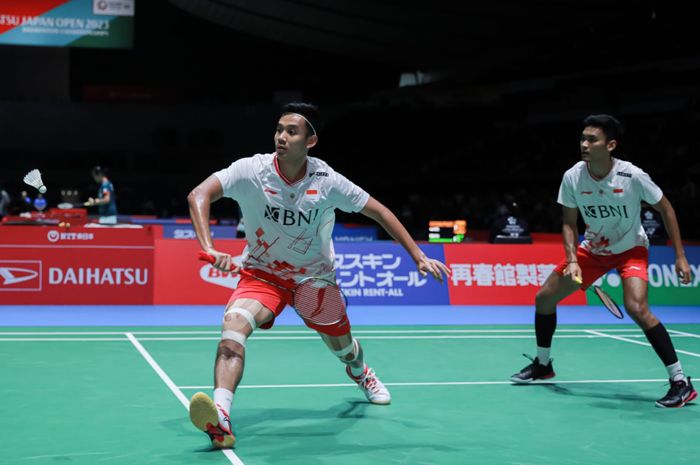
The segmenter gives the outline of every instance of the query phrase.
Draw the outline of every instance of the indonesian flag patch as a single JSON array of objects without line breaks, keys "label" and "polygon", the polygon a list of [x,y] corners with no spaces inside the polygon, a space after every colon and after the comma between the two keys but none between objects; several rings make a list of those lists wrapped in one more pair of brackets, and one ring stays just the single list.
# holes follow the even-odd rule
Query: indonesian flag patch
[{"label": "indonesian flag patch", "polygon": [[319,190],[315,189],[309,189],[305,191],[306,198],[307,198],[314,201],[319,200],[320,196]]}]

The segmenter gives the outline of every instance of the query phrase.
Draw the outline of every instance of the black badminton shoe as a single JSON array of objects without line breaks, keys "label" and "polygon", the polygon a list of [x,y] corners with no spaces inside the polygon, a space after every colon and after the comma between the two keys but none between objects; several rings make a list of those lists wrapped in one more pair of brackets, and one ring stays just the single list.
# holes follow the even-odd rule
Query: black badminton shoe
[{"label": "black badminton shoe", "polygon": [[551,359],[547,365],[540,364],[538,359],[536,356],[534,359],[525,354],[523,354],[526,358],[530,359],[532,363],[523,368],[521,371],[511,376],[510,380],[515,383],[520,384],[526,384],[536,380],[544,380],[552,378],[555,376],[552,365]]},{"label": "black badminton shoe", "polygon": [[670,380],[670,388],[665,396],[655,402],[655,406],[662,408],[678,408],[682,407],[689,402],[697,398],[697,393],[693,386],[689,377],[685,380],[682,379],[675,381]]}]

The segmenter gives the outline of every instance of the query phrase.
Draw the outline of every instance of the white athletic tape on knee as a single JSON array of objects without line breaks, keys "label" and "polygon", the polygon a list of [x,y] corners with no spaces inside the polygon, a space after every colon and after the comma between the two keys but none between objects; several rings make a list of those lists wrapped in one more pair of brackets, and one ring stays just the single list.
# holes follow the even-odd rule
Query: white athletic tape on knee
[{"label": "white athletic tape on knee", "polygon": [[225,312],[224,316],[231,314],[238,314],[244,317],[254,331],[257,327],[256,322],[254,316],[247,309],[240,307],[232,307]]},{"label": "white athletic tape on knee", "polygon": [[222,330],[222,340],[231,340],[238,343],[245,348],[246,344],[247,336],[244,334],[237,331],[227,330]]},{"label": "white athletic tape on knee", "polygon": [[333,354],[340,358],[344,357],[349,354],[353,352],[353,357],[350,361],[354,361],[359,353],[359,343],[354,337],[351,343],[346,347],[339,350],[333,351],[332,350]]}]

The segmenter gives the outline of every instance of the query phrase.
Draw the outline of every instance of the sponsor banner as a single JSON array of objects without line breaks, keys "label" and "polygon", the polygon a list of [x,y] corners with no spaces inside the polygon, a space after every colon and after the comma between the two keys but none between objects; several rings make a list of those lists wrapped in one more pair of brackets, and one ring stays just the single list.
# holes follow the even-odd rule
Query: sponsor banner
[{"label": "sponsor banner", "polygon": [[0,304],[151,304],[153,300],[153,236],[151,229],[130,229],[72,228],[69,232],[56,228],[11,226],[0,228]]},{"label": "sponsor banner", "polygon": [[[420,275],[413,260],[400,245],[390,242],[375,242],[373,243],[335,243],[336,259],[336,274],[339,285],[348,298],[349,304],[366,305],[417,305],[426,304],[435,305],[449,305],[448,287],[429,276],[424,277]],[[424,244],[420,246],[427,256],[443,261],[443,246]]]},{"label": "sponsor banner", "polygon": [[[446,263],[453,273],[448,281],[450,300],[450,304],[457,305],[534,305],[535,294],[555,267],[565,257],[561,244],[517,245],[450,244],[444,246]],[[561,305],[586,305],[585,292],[576,292],[562,302]]]},{"label": "sponsor banner", "polygon": [[[675,254],[672,247],[664,246],[651,246],[650,250],[648,271],[649,279],[648,285],[649,305],[700,305],[700,246],[685,246],[686,257],[692,270],[692,279],[689,285],[682,285],[675,271]],[[623,300],[622,279],[616,271],[612,271],[600,278],[595,284],[599,285],[604,289],[622,306]],[[596,296],[589,293],[588,302],[594,305],[600,304]]]},{"label": "sponsor banner", "polygon": [[[154,304],[172,304],[225,305],[237,284],[240,277],[216,269],[209,264],[198,260],[198,253],[201,249],[197,240],[190,241],[167,239],[157,239],[154,263],[158,271],[155,277],[154,290]],[[221,239],[216,241],[216,246],[218,250],[226,251],[234,256],[234,263],[240,264],[242,252],[246,244],[244,239]]]},{"label": "sponsor banner", "polygon": [[0,3],[0,44],[67,47],[114,48],[131,48],[133,41],[133,26],[135,10],[135,0],[7,0]]},{"label": "sponsor banner", "polygon": [[[175,225],[163,225],[163,238],[172,239],[196,239],[195,229],[190,225],[183,224]],[[215,226],[210,226],[211,234],[214,239],[235,239],[237,232],[236,227],[232,226]]]},{"label": "sponsor banner", "polygon": [[[378,304],[388,305],[431,304],[436,305],[449,303],[446,283],[441,285],[432,278],[420,276],[413,261],[399,245],[387,242],[371,243],[340,243],[335,245],[338,282],[351,304],[363,305]],[[156,241],[155,265],[158,272],[156,277],[154,303],[159,304],[225,304],[238,282],[238,277],[215,269],[210,264],[198,261],[197,256],[200,247],[197,241],[184,241],[161,239]],[[217,248],[232,253],[235,262],[240,264],[241,254],[245,246],[245,240],[217,240]],[[443,260],[442,245],[424,245],[420,246],[428,256]]]},{"label": "sponsor banner", "polygon": [[372,226],[348,224],[335,224],[333,230],[332,237],[335,242],[371,242],[377,240],[378,232],[378,226]]}]

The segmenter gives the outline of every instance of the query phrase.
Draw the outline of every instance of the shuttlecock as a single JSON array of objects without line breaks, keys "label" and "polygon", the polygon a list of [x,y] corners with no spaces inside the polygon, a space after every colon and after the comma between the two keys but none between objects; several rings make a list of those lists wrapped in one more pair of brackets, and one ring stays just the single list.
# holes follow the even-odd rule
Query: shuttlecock
[{"label": "shuttlecock", "polygon": [[42,180],[40,171],[37,169],[33,169],[25,175],[23,181],[27,184],[38,189],[39,192],[43,194],[48,190],[44,185]]}]

